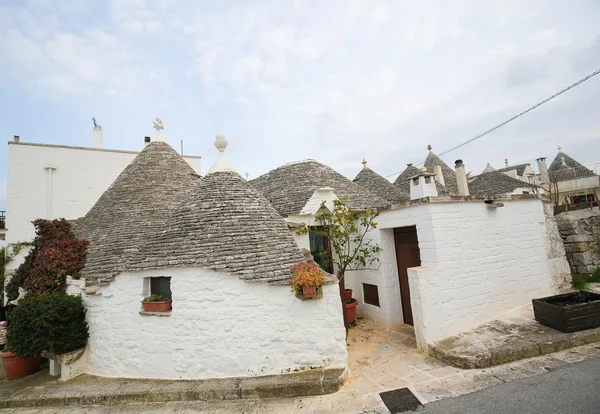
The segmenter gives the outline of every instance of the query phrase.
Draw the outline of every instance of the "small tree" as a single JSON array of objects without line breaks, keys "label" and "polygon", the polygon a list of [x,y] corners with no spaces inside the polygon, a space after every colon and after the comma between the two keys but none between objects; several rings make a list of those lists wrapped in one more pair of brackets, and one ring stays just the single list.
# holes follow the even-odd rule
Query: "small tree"
[{"label": "small tree", "polygon": [[[313,230],[328,238],[334,253],[332,260],[341,274],[342,281],[347,270],[357,270],[369,268],[373,263],[379,260],[376,255],[382,249],[367,236],[369,230],[377,228],[378,223],[374,220],[379,216],[379,212],[369,209],[359,212],[346,206],[343,200],[335,199],[333,203],[333,209],[329,211],[324,202],[320,211],[315,217],[321,226]],[[302,234],[308,233],[308,227],[305,226],[298,231]]]}]

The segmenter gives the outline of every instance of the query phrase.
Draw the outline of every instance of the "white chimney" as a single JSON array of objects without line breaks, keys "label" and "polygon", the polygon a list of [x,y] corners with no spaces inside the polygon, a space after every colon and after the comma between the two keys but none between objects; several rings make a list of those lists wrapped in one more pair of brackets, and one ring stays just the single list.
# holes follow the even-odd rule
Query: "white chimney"
[{"label": "white chimney", "polygon": [[435,178],[440,184],[445,186],[445,183],[443,175],[441,166],[437,165],[434,168]]},{"label": "white chimney", "polygon": [[437,197],[438,194],[435,182],[435,174],[430,173],[425,170],[420,173],[420,174],[410,178],[410,194],[411,200],[415,200],[427,197]]},{"label": "white chimney", "polygon": [[455,160],[455,170],[457,182],[458,190],[458,194],[461,196],[469,196],[468,182],[465,168],[462,160]]},{"label": "white chimney", "polygon": [[102,127],[98,124],[97,123],[95,118],[92,118],[94,125],[93,134],[93,138],[92,147],[95,148],[102,148],[103,144],[103,136]]},{"label": "white chimney", "polygon": [[549,184],[549,174],[546,162],[546,158],[545,157],[541,157],[536,160],[537,161],[540,178],[542,183]]}]

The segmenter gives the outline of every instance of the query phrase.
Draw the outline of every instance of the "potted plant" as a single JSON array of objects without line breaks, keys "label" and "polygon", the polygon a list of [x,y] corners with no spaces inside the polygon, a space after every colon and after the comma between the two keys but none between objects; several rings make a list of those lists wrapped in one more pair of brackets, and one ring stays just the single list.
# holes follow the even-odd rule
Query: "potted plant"
[{"label": "potted plant", "polygon": [[149,312],[166,312],[172,310],[172,299],[166,299],[161,295],[157,294],[153,294],[143,299],[142,304],[143,310]]},{"label": "potted plant", "polygon": [[323,272],[316,263],[302,262],[293,266],[292,271],[292,290],[298,292],[302,291],[303,297],[312,297],[316,296],[317,290],[324,282]]},{"label": "potted plant", "polygon": [[355,298],[351,298],[346,300],[344,306],[346,322],[349,326],[350,325],[355,323],[356,313],[356,308],[358,304],[358,302]]},{"label": "potted plant", "polygon": [[353,291],[352,289],[345,288],[347,289],[344,289],[344,299],[346,302],[351,299],[352,299],[352,295]]},{"label": "potted plant", "polygon": [[8,344],[0,353],[0,358],[2,358],[2,364],[8,379],[10,380],[24,377],[38,371],[41,363],[41,356],[30,358],[21,358],[16,353],[12,352]]},{"label": "potted plant", "polygon": [[47,351],[64,353],[85,347],[87,343],[88,333],[88,327],[85,318],[85,308],[80,297],[66,295],[60,292],[44,293],[38,296],[28,296],[21,300],[8,317],[7,334],[8,351],[0,354],[3,359],[3,364],[9,378],[18,378],[32,373],[38,370],[42,352]]}]

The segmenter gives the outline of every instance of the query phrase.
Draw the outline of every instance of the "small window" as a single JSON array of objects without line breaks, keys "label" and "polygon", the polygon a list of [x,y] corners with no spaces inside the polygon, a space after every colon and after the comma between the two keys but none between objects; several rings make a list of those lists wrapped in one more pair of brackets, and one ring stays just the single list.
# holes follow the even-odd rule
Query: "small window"
[{"label": "small window", "polygon": [[373,305],[379,307],[380,307],[378,291],[378,287],[375,285],[363,283],[364,302],[367,304]]},{"label": "small window", "polygon": [[427,176],[426,178],[425,176],[425,183],[429,184],[430,182],[431,184],[431,177]]},{"label": "small window", "polygon": [[419,179],[417,178],[413,178],[413,181],[412,179],[413,186],[415,186],[419,185]]},{"label": "small window", "polygon": [[530,194],[529,191],[522,191],[522,194]]},{"label": "small window", "polygon": [[171,299],[172,295],[170,285],[171,281],[171,277],[150,277],[149,280],[149,292],[147,292],[147,295],[158,294],[162,296],[166,299]]}]

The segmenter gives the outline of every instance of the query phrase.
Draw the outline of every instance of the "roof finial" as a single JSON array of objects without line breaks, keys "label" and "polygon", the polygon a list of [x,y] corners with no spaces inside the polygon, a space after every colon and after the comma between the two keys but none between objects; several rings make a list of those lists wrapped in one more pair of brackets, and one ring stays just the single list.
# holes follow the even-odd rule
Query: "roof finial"
[{"label": "roof finial", "polygon": [[97,122],[95,118],[96,117],[92,117],[93,122],[94,126],[94,130],[102,130],[102,128]]},{"label": "roof finial", "polygon": [[155,140],[156,141],[164,142],[163,141],[161,130],[165,130],[162,122],[160,118],[156,117],[155,118],[153,122],[153,128],[157,130]]},{"label": "roof finial", "polygon": [[558,151],[561,151],[562,147],[561,149],[561,146],[558,146]]},{"label": "roof finial", "polygon": [[215,147],[219,150],[220,153],[223,153],[225,150],[228,144],[228,143],[223,135],[216,135],[216,139],[214,143]]},{"label": "roof finial", "polygon": [[505,158],[505,166],[508,167],[509,166],[509,162],[507,158]]},{"label": "roof finial", "polygon": [[363,163],[363,169],[366,169],[367,168],[366,164],[367,166],[367,162],[363,157],[362,165]]},{"label": "roof finial", "polygon": [[428,145],[427,148],[430,152],[432,150],[432,146],[430,145]]},{"label": "roof finial", "polygon": [[246,171],[245,176],[246,180],[250,179],[249,178],[249,173],[247,172]]}]

